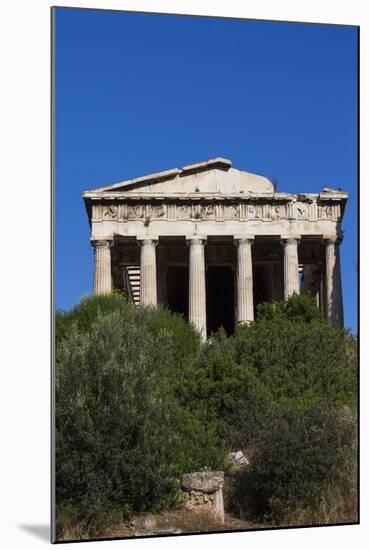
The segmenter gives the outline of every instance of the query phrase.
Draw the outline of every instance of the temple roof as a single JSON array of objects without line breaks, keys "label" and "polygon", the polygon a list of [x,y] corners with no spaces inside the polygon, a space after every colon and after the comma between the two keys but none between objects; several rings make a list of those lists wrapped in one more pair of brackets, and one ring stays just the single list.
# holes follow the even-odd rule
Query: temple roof
[{"label": "temple roof", "polygon": [[91,194],[118,193],[129,194],[134,193],[175,195],[180,194],[205,193],[236,194],[240,193],[251,194],[274,193],[273,183],[266,177],[232,168],[232,164],[230,160],[218,157],[210,160],[186,165],[180,169],[176,168],[120,182],[110,185],[93,189],[84,193],[85,198]]},{"label": "temple roof", "polygon": [[317,199],[335,201],[342,201],[343,207],[349,195],[340,189],[324,187],[322,193],[302,193],[296,194],[281,192],[276,192],[273,184],[269,179],[263,176],[233,168],[230,160],[219,157],[209,160],[186,165],[180,169],[176,168],[122,181],[114,184],[85,191],[83,195],[87,209],[91,200],[106,200],[113,201],[117,199],[144,200],[169,198],[194,200],[199,199],[224,199],[238,200],[253,199],[283,201],[305,200],[309,201]]}]

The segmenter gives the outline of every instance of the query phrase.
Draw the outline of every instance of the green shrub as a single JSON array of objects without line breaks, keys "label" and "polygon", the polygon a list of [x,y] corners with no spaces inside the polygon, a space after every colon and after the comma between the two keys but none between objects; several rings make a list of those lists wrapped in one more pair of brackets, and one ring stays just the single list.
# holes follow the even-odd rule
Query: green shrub
[{"label": "green shrub", "polygon": [[268,387],[272,393],[272,398],[275,405],[290,405],[302,409],[306,406],[319,402],[356,407],[356,365],[347,355],[348,344],[353,339],[348,331],[329,327],[322,318],[312,299],[308,296],[294,296],[288,301],[277,304],[263,304],[259,309],[260,314],[256,322],[248,326],[240,327],[235,336],[236,361],[242,365],[251,366],[260,381]]},{"label": "green shrub", "polygon": [[[303,415],[293,410],[279,411],[269,416],[254,442],[255,448],[250,466],[239,473],[233,486],[232,507],[245,518],[277,524],[290,524],[304,511],[306,517],[315,517],[315,522],[320,523],[316,511],[321,510],[323,502],[326,509],[337,507],[337,499],[343,498],[356,502],[356,416],[348,407],[336,408],[320,406],[307,407]],[[333,522],[346,520],[335,516]]]},{"label": "green shrub", "polygon": [[196,395],[196,399],[203,404],[204,414],[218,423],[219,432],[227,447],[234,449],[244,447],[253,438],[264,415],[271,405],[271,391],[259,378],[251,363],[239,363],[236,353],[236,342],[235,337],[227,338],[225,332],[221,330],[213,336],[212,341],[203,347],[199,362],[198,369],[203,375],[204,381],[199,390],[202,395]]},{"label": "green shrub", "polygon": [[57,325],[62,331],[57,340],[56,367],[56,495],[58,536],[62,537],[66,527],[77,524],[79,532],[85,537],[95,536],[127,515],[127,510],[138,511],[157,510],[176,502],[178,497],[178,475],[204,466],[219,467],[223,459],[221,445],[217,444],[215,429],[204,421],[199,413],[176,396],[182,382],[194,375],[192,360],[196,357],[200,344],[199,336],[184,320],[165,311],[158,312],[132,306],[119,296],[86,299],[69,314],[59,314]]},{"label": "green shrub", "polygon": [[348,331],[330,328],[322,318],[313,299],[307,296],[294,296],[286,302],[259,305],[257,320],[249,326],[242,326],[228,339],[222,329],[203,346],[198,333],[181,318],[165,309],[137,308],[118,293],[112,295],[87,298],[69,312],[58,312],[56,318],[56,499],[58,536],[63,537],[68,530],[78,538],[96,536],[136,512],[161,510],[178,504],[180,496],[179,475],[205,467],[224,468],[226,451],[242,449],[250,453],[252,467],[233,480],[228,510],[253,520],[280,523],[313,516],[311,511],[336,509],[338,517],[344,509],[338,502],[355,502],[355,480],[356,340]]},{"label": "green shrub", "polygon": [[134,305],[126,299],[125,295],[119,291],[115,291],[111,294],[104,294],[91,297],[83,297],[80,302],[69,311],[57,311],[55,322],[55,329],[56,343],[58,344],[61,340],[67,336],[73,324],[77,325],[78,329],[81,333],[85,333],[89,331],[93,322],[96,321],[98,315],[107,315],[113,312],[120,311],[124,308],[128,315],[133,315],[133,311]]},{"label": "green shrub", "polygon": [[[229,450],[243,449],[254,466],[247,475],[228,481],[226,502],[229,510],[239,515],[246,515],[254,521],[288,522],[297,517],[317,519],[317,511],[325,509],[324,518],[355,517],[355,505],[350,516],[343,502],[355,503],[355,480],[354,437],[357,390],[356,340],[348,331],[330,328],[322,318],[312,298],[308,296],[294,296],[286,302],[260,305],[255,323],[239,327],[233,337],[227,338],[222,330],[202,350],[198,367],[206,372],[204,390],[201,400],[207,400],[207,409],[217,421],[219,432]],[[310,432],[311,446],[302,438]],[[344,452],[346,457],[345,468],[341,465]],[[329,456],[329,464],[324,462],[325,455]],[[331,440],[331,434],[335,434],[335,444]],[[346,495],[345,499],[336,496]]]},{"label": "green shrub", "polygon": [[356,408],[356,342],[348,331],[331,328],[325,322],[311,297],[294,295],[289,301],[272,304],[262,304],[258,309],[257,320],[250,325],[239,326],[234,336],[227,338],[224,331],[220,331],[202,348],[198,369],[204,379],[202,395],[196,394],[196,399],[206,403],[205,411],[218,421],[220,432],[230,447],[250,446],[269,413],[284,407],[303,412],[306,407],[319,403]]}]

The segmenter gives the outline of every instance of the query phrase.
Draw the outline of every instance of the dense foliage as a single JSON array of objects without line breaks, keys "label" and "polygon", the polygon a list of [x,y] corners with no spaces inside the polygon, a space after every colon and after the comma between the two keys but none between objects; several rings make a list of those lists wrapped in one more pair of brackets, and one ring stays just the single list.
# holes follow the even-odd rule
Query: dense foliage
[{"label": "dense foliage", "polygon": [[159,312],[136,308],[117,295],[83,300],[71,313],[57,314],[56,383],[56,492],[58,533],[77,524],[82,535],[89,536],[96,535],[109,525],[129,516],[132,511],[157,510],[175,502],[178,486],[176,480],[181,473],[206,466],[219,468],[222,464],[222,446],[212,425],[203,421],[199,407],[188,406],[180,396],[181,387],[188,385],[187,392],[195,378],[194,369],[189,367],[192,358],[197,357],[200,345],[199,336],[184,320],[165,311]]},{"label": "dense foliage", "polygon": [[356,340],[348,331],[331,328],[327,325],[310,296],[295,296],[287,302],[262,304],[258,309],[257,321],[248,326],[240,326],[233,337],[229,338],[221,331],[203,348],[199,365],[206,370],[210,385],[207,407],[212,407],[214,416],[221,422],[223,435],[227,438],[232,446],[243,446],[249,442],[263,425],[267,413],[283,406],[302,413],[308,406],[317,404],[356,407]]},{"label": "dense foliage", "polygon": [[340,408],[320,405],[306,407],[303,414],[289,408],[277,410],[264,416],[264,424],[253,440],[254,449],[251,466],[237,473],[232,486],[230,508],[249,519],[277,524],[300,524],[304,524],[335,523],[345,521],[352,522],[356,520],[356,415],[347,407]]},{"label": "dense foliage", "polygon": [[227,506],[230,511],[252,521],[280,523],[291,521],[302,510],[317,510],[322,503],[330,507],[340,494],[355,500],[356,404],[356,339],[346,331],[331,328],[325,323],[311,298],[307,296],[294,296],[287,302],[259,305],[257,320],[249,326],[239,327],[233,337],[227,337],[222,329],[203,346],[197,333],[182,318],[167,311],[133,307],[120,294],[85,299],[71,311],[56,315],[56,498],[59,535],[77,525],[84,536],[96,534],[135,511],[157,510],[174,505],[178,496],[178,478],[183,473],[205,467],[223,468],[228,450],[244,449],[252,465],[234,477],[227,490]]}]

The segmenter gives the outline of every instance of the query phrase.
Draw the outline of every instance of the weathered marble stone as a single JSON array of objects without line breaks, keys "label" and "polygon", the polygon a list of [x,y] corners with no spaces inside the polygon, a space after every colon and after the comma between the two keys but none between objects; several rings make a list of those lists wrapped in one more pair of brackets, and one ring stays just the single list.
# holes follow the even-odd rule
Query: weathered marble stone
[{"label": "weathered marble stone", "polygon": [[97,294],[111,293],[112,289],[111,260],[110,252],[111,242],[110,240],[93,240],[92,243],[94,247],[94,261],[95,265],[94,272],[94,292]]},{"label": "weathered marble stone", "polygon": [[284,248],[284,299],[286,300],[294,293],[299,294],[300,289],[299,280],[298,246],[300,239],[296,237],[288,237],[281,240]]},{"label": "weathered marble stone", "polygon": [[204,248],[206,239],[199,237],[189,238],[189,245],[190,249],[189,256],[189,320],[196,328],[200,333],[203,339],[206,339],[206,300],[205,277],[205,261]]},{"label": "weathered marble stone", "polygon": [[[209,322],[207,312],[217,308],[209,307],[225,289],[220,288],[210,296],[207,286],[215,267],[232,271],[235,277],[222,273],[233,287],[227,301],[234,303],[234,325],[253,322],[256,305],[262,301],[287,298],[295,292],[312,292],[316,294],[318,304],[330,325],[343,326],[342,290],[339,249],[341,226],[348,195],[339,189],[325,187],[321,193],[304,193],[294,194],[275,191],[273,183],[265,177],[234,169],[230,160],[219,158],[212,159],[86,191],[83,195],[91,227],[91,241],[95,249],[94,293],[107,293],[118,287],[133,296],[126,288],[131,279],[123,274],[129,271],[139,273],[140,279],[133,282],[136,290],[135,303],[154,306],[158,304],[167,305],[176,302],[177,306],[206,340]],[[320,271],[320,280],[313,281],[311,274]],[[175,284],[170,279],[174,272],[180,277]],[[187,308],[180,298],[179,291],[187,298]],[[304,273],[301,287],[299,275],[300,271]],[[238,246],[231,253],[231,242]],[[187,279],[183,274],[182,268],[187,269]],[[161,259],[157,266],[157,254]]]},{"label": "weathered marble stone", "polygon": [[224,472],[220,471],[202,471],[182,475],[182,488],[187,494],[187,499],[185,508],[196,513],[208,513],[214,516],[220,523],[224,523],[224,505],[223,496]]},{"label": "weathered marble stone", "polygon": [[324,240],[326,247],[326,317],[329,324],[334,327],[339,327],[343,326],[343,308],[342,297],[340,260],[339,245],[339,239],[335,235],[331,236],[327,236]]},{"label": "weathered marble stone", "polygon": [[157,306],[157,286],[156,263],[156,251],[157,239],[149,238],[143,238],[139,240],[141,248],[141,260],[140,265],[141,269],[140,271],[141,275],[140,290],[140,301],[142,305]]},{"label": "weathered marble stone", "polygon": [[238,252],[237,271],[237,320],[239,324],[244,323],[251,323],[254,319],[253,288],[252,257],[251,252],[251,247],[254,241],[254,236],[246,236],[235,237],[235,242],[237,245]]},{"label": "weathered marble stone", "polygon": [[233,452],[230,452],[228,456],[229,460],[233,465],[240,466],[245,466],[249,465],[249,461],[241,450]]}]

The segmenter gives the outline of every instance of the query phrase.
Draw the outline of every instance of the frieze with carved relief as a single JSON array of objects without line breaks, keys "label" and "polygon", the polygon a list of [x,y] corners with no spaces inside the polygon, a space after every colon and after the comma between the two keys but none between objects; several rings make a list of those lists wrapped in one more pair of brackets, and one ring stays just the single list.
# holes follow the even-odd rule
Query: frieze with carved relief
[{"label": "frieze with carved relief", "polygon": [[164,219],[166,215],[166,209],[165,205],[159,205],[157,206],[152,206],[151,209],[151,215],[153,219]]},{"label": "frieze with carved relief", "polygon": [[272,205],[271,208],[271,219],[275,220],[284,219],[285,219],[286,215],[286,206],[284,205]]},{"label": "frieze with carved relief", "polygon": [[229,206],[225,206],[224,211],[226,220],[230,220],[239,219],[239,205],[227,205]]},{"label": "frieze with carved relief", "polygon": [[179,205],[181,206],[176,206],[176,219],[181,220],[187,220],[191,219],[191,206],[187,205]]},{"label": "frieze with carved relief", "polygon": [[132,205],[128,206],[128,210],[127,214],[128,216],[128,220],[141,219],[144,217],[144,206],[142,205]]},{"label": "frieze with carved relief", "polygon": [[241,202],[237,204],[218,203],[202,204],[197,202],[185,204],[153,204],[149,205],[124,203],[119,205],[113,204],[109,205],[97,204],[93,206],[93,217],[94,221],[105,220],[109,221],[120,220],[130,221],[137,220],[144,220],[147,216],[154,220],[190,221],[225,220],[246,220],[275,221],[287,219],[315,220],[319,219],[337,221],[341,218],[341,206],[337,204],[320,204],[316,202],[290,202],[283,204],[264,203],[264,204]]},{"label": "frieze with carved relief", "polygon": [[117,218],[117,206],[113,205],[108,205],[110,206],[104,207],[103,214],[103,219],[105,219],[112,220]]},{"label": "frieze with carved relief", "polygon": [[319,206],[318,209],[318,217],[321,219],[325,219],[338,220],[341,216],[341,209],[340,205],[327,205],[323,206]]},{"label": "frieze with carved relief", "polygon": [[215,206],[211,204],[210,205],[206,205],[202,206],[201,212],[202,216],[203,219],[207,220],[211,219],[215,219]]},{"label": "frieze with carved relief", "polygon": [[308,204],[304,203],[295,203],[295,210],[296,218],[299,219],[307,219],[308,217]]}]

